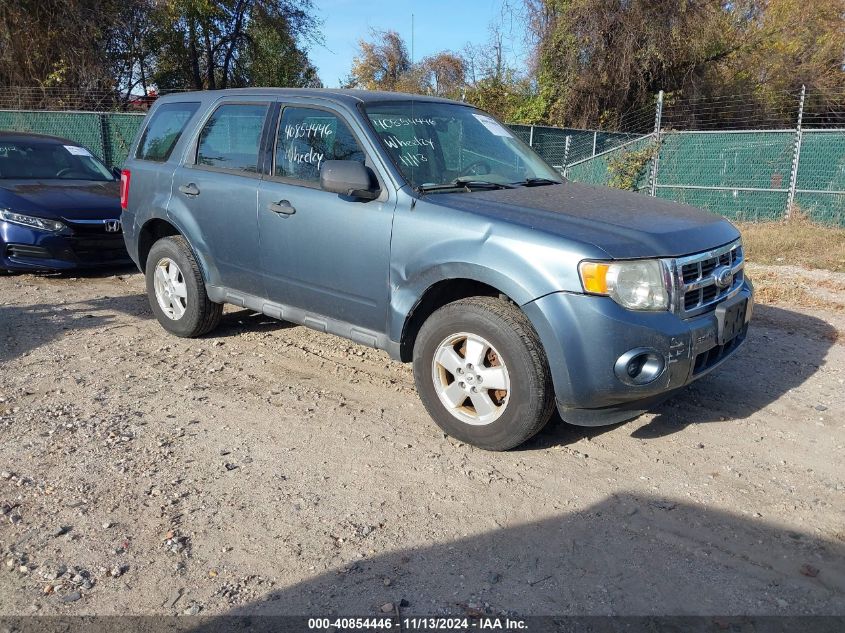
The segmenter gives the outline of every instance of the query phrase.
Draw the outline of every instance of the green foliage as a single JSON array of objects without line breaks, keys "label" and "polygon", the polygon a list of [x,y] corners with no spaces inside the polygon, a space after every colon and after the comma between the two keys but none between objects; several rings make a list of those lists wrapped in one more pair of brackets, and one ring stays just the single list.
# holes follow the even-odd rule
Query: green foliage
[{"label": "green foliage", "polygon": [[[845,0],[745,0],[738,2],[699,0],[524,0],[535,41],[538,88],[546,103],[542,121],[554,125],[580,127],[618,127],[624,118],[649,109],[659,89],[686,99],[707,100],[737,94],[748,95],[748,104],[788,123],[794,122],[793,108],[783,108],[783,95],[806,84],[821,104],[840,98],[845,86],[842,57],[845,46]],[[727,120],[736,114],[726,107],[721,113],[709,113],[712,119],[721,115]]]},{"label": "green foliage", "polygon": [[640,189],[648,168],[659,153],[660,144],[656,141],[638,150],[619,150],[618,154],[609,160],[607,169],[609,177],[608,185],[615,188],[634,191]]},{"label": "green foliage", "polygon": [[253,23],[247,29],[250,45],[237,65],[236,74],[240,83],[244,85],[267,86],[315,87],[322,86],[315,67],[308,58],[306,51],[299,47],[290,33],[263,23]]},{"label": "green foliage", "polygon": [[320,83],[307,54],[307,46],[322,41],[311,0],[1,0],[0,5],[0,85],[63,88],[80,92],[146,92],[150,89],[208,89],[255,85],[312,86]]},{"label": "green foliage", "polygon": [[320,83],[301,43],[319,41],[319,22],[312,16],[313,8],[309,0],[165,0],[156,4],[150,15],[156,26],[149,39],[149,48],[157,51],[151,73],[152,81],[162,89],[191,87],[197,89],[211,89],[254,85],[287,86],[314,85]]}]

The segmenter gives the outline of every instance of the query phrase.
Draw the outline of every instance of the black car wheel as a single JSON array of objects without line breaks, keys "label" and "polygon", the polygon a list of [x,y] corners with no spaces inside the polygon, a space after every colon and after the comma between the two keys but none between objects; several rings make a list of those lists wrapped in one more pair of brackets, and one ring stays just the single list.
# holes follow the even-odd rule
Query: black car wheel
[{"label": "black car wheel", "polygon": [[545,354],[539,339],[530,322],[517,306],[502,299],[490,297],[475,297],[450,303],[433,313],[422,326],[414,346],[414,377],[420,397],[429,414],[446,433],[475,446],[489,450],[506,450],[519,445],[540,431],[550,418],[554,403],[553,388]]},{"label": "black car wheel", "polygon": [[196,337],[208,333],[218,325],[222,314],[223,305],[210,301],[207,295],[203,278],[196,260],[186,240],[181,236],[171,236],[159,240],[153,246],[148,254],[146,266],[146,283],[148,296],[151,307],[159,322],[166,330],[180,337]]}]

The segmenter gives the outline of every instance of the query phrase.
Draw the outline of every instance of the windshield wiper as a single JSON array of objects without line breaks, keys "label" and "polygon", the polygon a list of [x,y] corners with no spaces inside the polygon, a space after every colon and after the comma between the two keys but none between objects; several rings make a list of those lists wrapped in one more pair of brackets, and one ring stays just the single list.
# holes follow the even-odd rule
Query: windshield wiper
[{"label": "windshield wiper", "polygon": [[416,190],[421,193],[457,189],[461,189],[465,191],[470,191],[473,189],[513,189],[516,185],[490,181],[479,179],[473,176],[462,176],[455,179],[448,183],[434,184],[427,184],[417,185]]},{"label": "windshield wiper", "polygon": [[561,184],[561,181],[554,180],[546,178],[538,177],[530,178],[525,180],[513,183],[513,185],[519,185],[528,187],[550,185],[557,184]]}]

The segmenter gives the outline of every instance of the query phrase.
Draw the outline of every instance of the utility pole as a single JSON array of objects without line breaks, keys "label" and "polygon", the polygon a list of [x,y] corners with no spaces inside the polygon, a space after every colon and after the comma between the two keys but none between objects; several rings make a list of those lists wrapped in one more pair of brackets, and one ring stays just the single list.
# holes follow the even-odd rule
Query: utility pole
[{"label": "utility pole", "polygon": [[411,64],[415,63],[414,44],[415,46],[414,29],[414,15],[412,12],[411,17]]}]

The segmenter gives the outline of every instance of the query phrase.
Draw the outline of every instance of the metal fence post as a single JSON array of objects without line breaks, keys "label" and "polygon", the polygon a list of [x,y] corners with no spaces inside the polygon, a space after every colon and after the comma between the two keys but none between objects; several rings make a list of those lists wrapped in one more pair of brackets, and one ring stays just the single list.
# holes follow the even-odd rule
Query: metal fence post
[{"label": "metal fence post", "polygon": [[571,142],[571,135],[566,135],[565,139],[565,143],[563,161],[563,176],[566,177],[567,173],[567,169],[570,150]]},{"label": "metal fence post", "polygon": [[799,103],[799,108],[797,120],[795,141],[791,171],[790,176],[789,190],[785,214],[785,218],[789,219],[794,202],[796,189],[802,140],[802,128],[803,114],[806,90],[806,86],[802,85]]},{"label": "metal fence post", "polygon": [[530,126],[529,137],[529,147],[533,147],[534,128],[534,124]]},{"label": "metal fence post", "polygon": [[592,147],[592,154],[593,158],[596,154],[597,142],[597,131],[594,131]]},{"label": "metal fence post", "polygon": [[657,149],[657,153],[652,159],[649,182],[649,193],[653,198],[656,194],[656,190],[659,158],[661,134],[662,115],[664,96],[664,91],[660,90],[657,96],[655,119],[654,135]]},{"label": "metal fence post", "polygon": [[112,167],[113,155],[111,144],[111,139],[109,134],[108,117],[108,113],[100,113],[99,118],[101,142],[103,150],[103,162],[110,168]]}]

